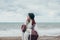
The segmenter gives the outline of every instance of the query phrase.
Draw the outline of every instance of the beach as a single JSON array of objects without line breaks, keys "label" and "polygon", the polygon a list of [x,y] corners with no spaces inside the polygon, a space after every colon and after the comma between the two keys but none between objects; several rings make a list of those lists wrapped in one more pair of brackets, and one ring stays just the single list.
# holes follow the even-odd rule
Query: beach
[{"label": "beach", "polygon": [[[60,23],[37,23],[38,26],[37,27],[39,28],[38,33],[39,31],[39,36],[38,40],[60,40]],[[21,29],[21,24],[23,23],[0,23],[0,40],[23,40],[21,38],[22,34]]]},{"label": "beach", "polygon": [[[60,36],[41,36],[37,39],[40,40],[60,40]],[[21,37],[0,37],[0,40],[22,40]]]}]

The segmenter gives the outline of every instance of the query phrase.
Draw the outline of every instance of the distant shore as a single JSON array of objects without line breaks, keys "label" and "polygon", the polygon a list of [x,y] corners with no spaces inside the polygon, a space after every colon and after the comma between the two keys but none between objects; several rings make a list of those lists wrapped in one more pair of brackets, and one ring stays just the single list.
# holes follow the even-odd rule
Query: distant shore
[{"label": "distant shore", "polygon": [[[37,39],[40,40],[60,40],[60,36],[41,36]],[[22,40],[21,37],[0,37],[0,40]]]}]

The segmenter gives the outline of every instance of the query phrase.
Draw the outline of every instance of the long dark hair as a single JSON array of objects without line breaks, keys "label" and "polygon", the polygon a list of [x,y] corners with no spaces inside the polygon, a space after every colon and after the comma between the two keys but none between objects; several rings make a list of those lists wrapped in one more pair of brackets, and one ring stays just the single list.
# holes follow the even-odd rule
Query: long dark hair
[{"label": "long dark hair", "polygon": [[28,13],[28,15],[32,20],[32,25],[36,24],[35,19],[34,20],[35,16],[34,13]]},{"label": "long dark hair", "polygon": [[35,17],[34,13],[28,13],[28,16],[33,20]]}]

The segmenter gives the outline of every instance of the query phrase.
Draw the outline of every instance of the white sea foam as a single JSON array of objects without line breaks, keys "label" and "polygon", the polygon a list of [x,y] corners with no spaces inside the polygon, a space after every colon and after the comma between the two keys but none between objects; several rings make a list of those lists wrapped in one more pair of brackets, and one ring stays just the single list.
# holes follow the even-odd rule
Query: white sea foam
[{"label": "white sea foam", "polygon": [[[14,36],[22,36],[22,33],[20,28],[22,23],[0,23],[0,37],[1,37]],[[40,37],[41,36],[59,36],[60,34],[60,23],[39,23],[38,26],[39,29],[37,30]]]},{"label": "white sea foam", "polygon": [[21,36],[21,31],[19,30],[13,30],[15,29],[11,30],[0,31],[0,37],[7,37],[10,36],[8,37],[13,36]]},{"label": "white sea foam", "polygon": [[[43,30],[38,30],[39,32],[39,36],[59,36],[60,34],[60,29],[43,29],[45,30],[41,29]],[[17,29],[17,31],[15,28],[14,30],[10,30],[0,31],[0,37],[4,37],[13,36],[22,36],[22,34],[21,30]]]},{"label": "white sea foam", "polygon": [[52,28],[54,29],[45,29],[39,30],[39,35],[42,36],[59,36],[60,34],[60,29],[56,29]]}]

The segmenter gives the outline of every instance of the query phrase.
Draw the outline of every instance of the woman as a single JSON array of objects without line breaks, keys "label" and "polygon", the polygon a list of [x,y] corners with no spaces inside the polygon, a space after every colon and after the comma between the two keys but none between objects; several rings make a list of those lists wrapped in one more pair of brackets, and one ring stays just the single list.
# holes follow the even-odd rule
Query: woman
[{"label": "woman", "polygon": [[[33,13],[28,13],[27,19],[26,21],[25,24],[22,25],[22,28],[21,28],[23,33],[24,33],[23,38],[22,38],[23,40],[37,40],[38,36],[37,32],[36,32],[37,30],[36,30],[37,28],[36,28],[36,23],[34,19],[35,18],[35,15]],[[36,28],[36,29],[35,29]]]}]

